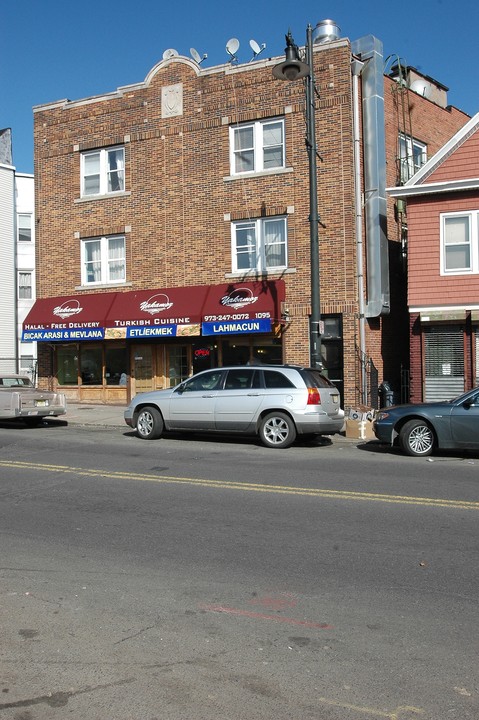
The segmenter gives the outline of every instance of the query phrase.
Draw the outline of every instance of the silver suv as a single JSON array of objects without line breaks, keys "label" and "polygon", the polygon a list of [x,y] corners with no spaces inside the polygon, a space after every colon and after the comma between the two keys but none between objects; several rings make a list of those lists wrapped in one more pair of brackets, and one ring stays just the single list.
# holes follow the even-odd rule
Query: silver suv
[{"label": "silver suv", "polygon": [[286,448],[294,442],[298,434],[303,436],[330,435],[341,431],[344,421],[344,413],[340,406],[339,392],[333,384],[317,370],[290,365],[260,365],[228,367],[206,370],[191,377],[173,388],[145,393],[141,393],[134,397],[124,414],[125,423],[135,429],[139,437],[145,439],[157,439],[166,431],[202,431],[258,435],[265,446],[273,448]]}]

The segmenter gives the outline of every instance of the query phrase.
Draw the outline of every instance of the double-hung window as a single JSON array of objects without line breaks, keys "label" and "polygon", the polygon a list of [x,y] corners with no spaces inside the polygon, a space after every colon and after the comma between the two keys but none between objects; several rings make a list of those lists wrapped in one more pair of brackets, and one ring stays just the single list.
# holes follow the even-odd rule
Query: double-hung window
[{"label": "double-hung window", "polygon": [[82,285],[102,285],[123,283],[126,279],[126,271],[125,236],[110,236],[105,237],[86,239],[82,240],[81,244],[82,260]]},{"label": "double-hung window", "polygon": [[125,159],[123,147],[111,148],[82,153],[81,158],[81,193],[82,197],[100,195],[106,195],[118,192],[123,192],[125,189]]},{"label": "double-hung window", "polygon": [[232,175],[259,172],[283,168],[285,164],[284,119],[276,119],[254,122],[230,127],[230,162]]},{"label": "double-hung window", "polygon": [[287,267],[287,222],[285,217],[272,217],[247,221],[233,222],[232,227],[232,262],[233,272],[246,271],[276,271]]},{"label": "double-hung window", "polygon": [[18,242],[27,242],[31,241],[32,237],[32,213],[19,213],[17,217]]},{"label": "double-hung window", "polygon": [[398,139],[399,151],[399,165],[400,181],[404,183],[414,175],[427,161],[427,146],[423,143],[405,134],[400,134]]},{"label": "double-hung window", "polygon": [[441,215],[441,274],[445,275],[452,274],[458,274],[479,273],[479,210],[465,213],[450,213]]},{"label": "double-hung window", "polygon": [[20,271],[18,274],[18,299],[32,299],[32,272]]}]

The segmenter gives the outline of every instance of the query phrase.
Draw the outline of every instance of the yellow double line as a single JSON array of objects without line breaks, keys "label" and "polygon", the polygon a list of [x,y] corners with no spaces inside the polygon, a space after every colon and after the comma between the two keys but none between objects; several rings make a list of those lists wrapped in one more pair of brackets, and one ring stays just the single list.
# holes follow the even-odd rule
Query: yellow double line
[{"label": "yellow double line", "polygon": [[80,468],[68,466],[4,460],[0,462],[0,467],[21,470],[43,471],[52,473],[73,474],[79,476],[141,481],[146,482],[178,484],[188,484],[193,486],[276,494],[294,495],[341,500],[363,501],[407,505],[464,509],[479,511],[479,502],[460,500],[449,500],[441,498],[433,498],[395,495],[314,488],[295,487],[257,483],[219,480],[135,473],[130,472]]}]

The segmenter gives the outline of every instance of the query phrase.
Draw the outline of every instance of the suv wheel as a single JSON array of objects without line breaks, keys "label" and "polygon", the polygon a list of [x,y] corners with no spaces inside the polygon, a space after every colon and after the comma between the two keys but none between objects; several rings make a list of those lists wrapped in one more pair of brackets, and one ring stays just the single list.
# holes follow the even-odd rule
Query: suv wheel
[{"label": "suv wheel", "polygon": [[159,438],[162,434],[164,425],[162,416],[157,408],[150,406],[146,406],[140,410],[136,423],[136,432],[140,438],[150,440]]},{"label": "suv wheel", "polygon": [[279,412],[273,412],[266,415],[262,421],[259,430],[259,436],[264,445],[271,448],[285,448],[290,446],[294,441],[297,435],[295,426],[292,420],[287,414]]}]

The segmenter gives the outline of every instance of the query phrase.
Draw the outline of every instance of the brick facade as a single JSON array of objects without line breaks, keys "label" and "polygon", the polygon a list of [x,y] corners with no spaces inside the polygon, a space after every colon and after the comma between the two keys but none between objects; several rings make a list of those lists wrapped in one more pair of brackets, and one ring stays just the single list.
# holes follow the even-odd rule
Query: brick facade
[{"label": "brick facade", "polygon": [[[273,80],[271,67],[282,58],[239,66],[199,67],[187,58],[178,57],[159,63],[142,82],[103,96],[80,101],[52,103],[35,109],[34,118],[37,243],[37,295],[44,298],[96,290],[80,288],[80,239],[102,235],[126,234],[127,282],[122,286],[97,289],[118,291],[224,283],[231,278],[231,220],[283,215],[288,217],[288,271],[280,275],[268,274],[268,279],[282,278],[286,284],[286,301],[290,318],[283,328],[283,362],[309,363],[308,324],[310,289],[309,202],[308,161],[305,146],[305,107],[303,84]],[[324,316],[335,315],[342,317],[345,408],[357,403],[358,287],[356,260],[351,62],[351,47],[346,39],[318,47],[314,55],[316,80],[320,95],[316,110],[318,150],[322,160],[318,164],[321,311]],[[400,365],[408,361],[408,328],[404,277],[400,255],[400,222],[391,200],[387,211],[391,283],[391,315],[367,321],[367,351],[382,376],[398,381]],[[462,112],[442,108],[411,92],[398,99],[397,82],[385,77],[385,92],[387,184],[397,184],[397,137],[402,128],[404,101],[407,105],[412,135],[426,143],[431,155],[468,119]],[[229,175],[229,126],[270,117],[285,117],[286,171],[246,177]],[[80,197],[80,152],[115,145],[125,146],[125,194],[97,199]],[[182,114],[162,118],[162,89],[174,86],[182,87]],[[41,349],[40,376],[53,376],[50,348]]]}]

